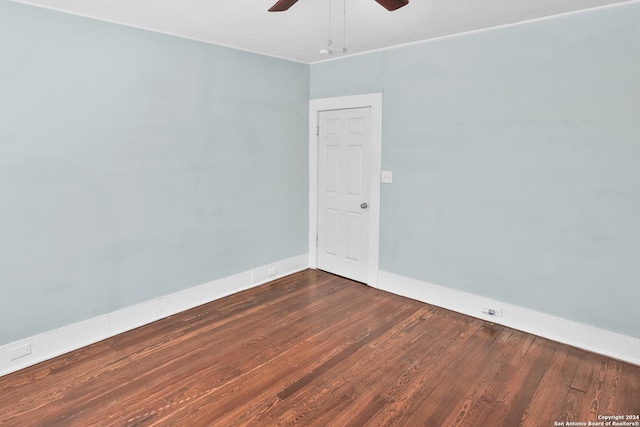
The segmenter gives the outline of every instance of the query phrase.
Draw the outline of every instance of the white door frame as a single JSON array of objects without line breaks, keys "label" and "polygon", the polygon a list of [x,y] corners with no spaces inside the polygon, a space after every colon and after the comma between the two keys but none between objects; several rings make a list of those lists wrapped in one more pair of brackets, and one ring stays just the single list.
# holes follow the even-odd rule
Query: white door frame
[{"label": "white door frame", "polygon": [[380,186],[381,164],[382,126],[382,93],[369,94],[310,100],[309,117],[309,267],[317,269],[318,174],[318,149],[319,137],[317,133],[320,111],[334,110],[367,107],[371,107],[371,165],[370,169],[369,228],[369,250],[367,284],[373,287],[378,287],[380,216]]}]

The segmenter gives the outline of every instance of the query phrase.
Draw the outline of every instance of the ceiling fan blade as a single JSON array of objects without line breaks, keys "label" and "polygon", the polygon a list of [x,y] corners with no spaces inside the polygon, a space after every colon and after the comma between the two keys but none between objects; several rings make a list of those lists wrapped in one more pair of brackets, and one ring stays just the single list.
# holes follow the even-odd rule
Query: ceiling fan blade
[{"label": "ceiling fan blade", "polygon": [[268,10],[269,12],[273,12],[286,11],[287,10],[299,0],[279,0],[269,9]]},{"label": "ceiling fan blade", "polygon": [[393,11],[402,7],[408,4],[410,2],[407,0],[376,0],[377,2],[388,10]]}]

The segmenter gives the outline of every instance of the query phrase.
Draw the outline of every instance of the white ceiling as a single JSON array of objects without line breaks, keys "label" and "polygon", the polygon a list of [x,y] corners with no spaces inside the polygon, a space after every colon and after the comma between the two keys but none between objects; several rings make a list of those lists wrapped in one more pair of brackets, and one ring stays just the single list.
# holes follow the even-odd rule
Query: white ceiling
[{"label": "white ceiling", "polygon": [[[343,40],[343,6],[346,1],[346,37],[347,55],[453,34],[497,26],[611,4],[622,3],[630,0],[410,0],[409,5],[390,13],[373,0],[299,0],[289,11],[273,13],[266,10],[277,0],[29,0],[16,0],[21,2],[126,25],[237,48],[306,63],[311,63],[342,56]],[[329,8],[331,4],[333,54],[325,56],[319,54],[319,49],[327,47],[329,32]]]}]

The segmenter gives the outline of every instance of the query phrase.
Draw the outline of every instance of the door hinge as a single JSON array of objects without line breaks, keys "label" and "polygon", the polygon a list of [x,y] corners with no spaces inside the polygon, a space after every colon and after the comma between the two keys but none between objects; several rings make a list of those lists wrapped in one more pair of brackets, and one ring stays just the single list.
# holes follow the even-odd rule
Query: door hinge
[{"label": "door hinge", "polygon": [[318,239],[318,234],[316,234],[316,248],[318,246],[319,238]]},{"label": "door hinge", "polygon": [[319,136],[319,126],[317,126],[316,129],[316,135]]}]

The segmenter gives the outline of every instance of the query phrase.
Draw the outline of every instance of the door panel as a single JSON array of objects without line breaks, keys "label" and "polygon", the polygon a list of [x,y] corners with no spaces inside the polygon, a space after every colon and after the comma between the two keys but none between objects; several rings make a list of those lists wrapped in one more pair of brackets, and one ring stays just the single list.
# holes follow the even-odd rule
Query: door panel
[{"label": "door panel", "polygon": [[369,211],[364,203],[369,203],[369,171],[371,160],[371,108],[358,108],[352,109],[319,112],[319,138],[318,227],[318,268],[362,282],[367,280],[369,241],[368,231]]},{"label": "door panel", "polygon": [[362,214],[353,212],[347,212],[346,215],[347,225],[346,229],[347,233],[346,238],[347,238],[346,247],[346,259],[355,262],[361,262],[361,249],[362,245],[361,241],[362,237]]},{"label": "door panel", "polygon": [[337,209],[325,208],[324,212],[325,226],[325,244],[324,251],[327,255],[336,256],[338,255],[339,240],[339,212]]},{"label": "door panel", "polygon": [[348,171],[347,182],[347,190],[348,194],[356,196],[362,195],[362,189],[363,177],[361,172],[363,168],[363,156],[364,158],[363,148],[359,146],[347,146],[347,160],[348,164],[347,167]]},{"label": "door panel", "polygon": [[325,147],[326,157],[326,169],[325,192],[338,193],[339,189],[340,161],[340,147],[337,145],[329,145]]}]

